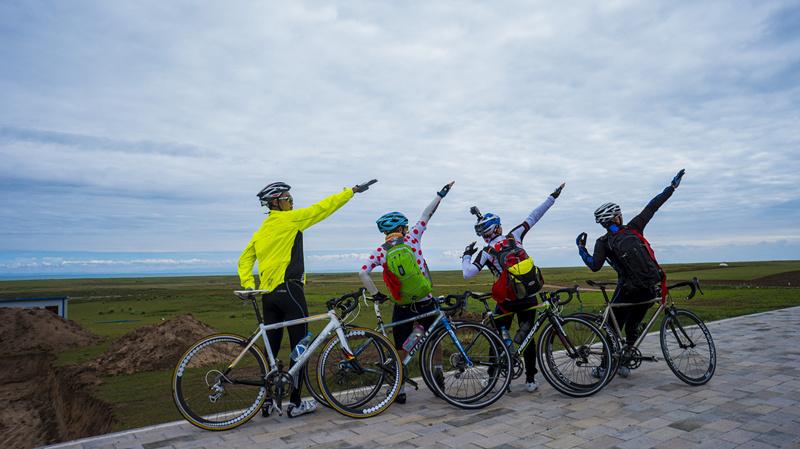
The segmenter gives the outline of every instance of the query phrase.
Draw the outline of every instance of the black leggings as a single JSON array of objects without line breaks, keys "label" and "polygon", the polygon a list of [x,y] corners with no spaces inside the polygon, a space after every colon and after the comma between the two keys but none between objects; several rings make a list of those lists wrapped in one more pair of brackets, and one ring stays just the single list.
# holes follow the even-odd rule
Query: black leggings
[{"label": "black leggings", "polygon": [[[392,317],[392,322],[400,321],[411,318],[417,315],[431,311],[435,309],[433,302],[429,300],[403,306],[404,305],[395,304]],[[413,328],[414,322],[410,322],[393,327],[393,338],[396,349],[400,350],[402,345],[412,332]],[[436,318],[436,315],[425,318],[415,321],[427,329],[431,326]]]},{"label": "black leggings", "polygon": [[[524,323],[530,323],[531,329],[536,319],[536,309],[530,310],[524,310],[536,305],[537,302],[525,299],[511,302],[505,302],[502,310],[498,305],[494,310],[495,315],[500,315],[505,313],[512,312],[509,315],[494,319],[498,330],[503,327],[510,331],[514,315],[517,316],[518,325],[522,327]],[[523,357],[525,364],[525,371],[526,383],[534,381],[534,378],[538,371],[536,367],[536,342],[532,339],[528,346],[523,353]]]},{"label": "black leggings", "polygon": [[[308,310],[303,289],[303,284],[297,281],[287,281],[270,293],[262,296],[264,324],[271,324],[308,317]],[[290,343],[292,348],[307,334],[308,328],[307,323],[286,328],[289,334]],[[267,334],[273,354],[277,359],[283,336],[283,328],[268,331]],[[290,399],[293,404],[299,405],[301,401],[301,396],[303,372],[301,370],[298,383],[292,393]],[[289,367],[290,369],[295,363],[291,361]]]},{"label": "black leggings", "polygon": [[[638,337],[638,327],[647,313],[647,311],[654,303],[651,302],[646,304],[640,304],[615,308],[611,308],[621,330],[625,330],[625,336],[626,344],[631,345],[635,344]],[[616,304],[625,303],[641,303],[652,299],[659,294],[652,289],[644,288],[646,289],[627,288],[621,286],[616,289],[612,298],[611,302]]]}]

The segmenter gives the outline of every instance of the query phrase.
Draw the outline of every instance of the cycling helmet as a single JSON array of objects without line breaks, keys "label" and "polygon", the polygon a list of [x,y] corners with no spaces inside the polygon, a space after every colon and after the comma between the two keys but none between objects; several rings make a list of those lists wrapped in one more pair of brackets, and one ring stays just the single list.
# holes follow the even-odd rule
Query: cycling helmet
[{"label": "cycling helmet", "polygon": [[282,182],[275,182],[268,185],[261,190],[257,195],[260,200],[262,206],[268,206],[269,202],[279,197],[284,193],[289,191],[291,187],[287,184]]},{"label": "cycling helmet", "polygon": [[408,223],[408,219],[404,214],[394,211],[396,212],[390,212],[383,215],[376,221],[377,226],[380,232],[386,233],[395,229],[399,226],[406,226]]},{"label": "cycling helmet", "polygon": [[496,230],[501,224],[500,217],[496,215],[491,213],[487,213],[478,219],[478,220],[474,227],[476,234],[482,237],[490,234]]},{"label": "cycling helmet", "polygon": [[614,203],[605,203],[595,210],[594,214],[597,223],[604,225],[610,222],[617,216],[621,214],[620,206]]}]

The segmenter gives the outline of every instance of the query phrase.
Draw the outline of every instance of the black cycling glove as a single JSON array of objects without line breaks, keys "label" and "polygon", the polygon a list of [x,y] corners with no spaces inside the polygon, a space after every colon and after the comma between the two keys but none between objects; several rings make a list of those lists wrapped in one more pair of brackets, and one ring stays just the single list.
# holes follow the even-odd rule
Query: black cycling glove
[{"label": "black cycling glove", "polygon": [[389,299],[386,295],[380,292],[378,292],[372,295],[373,300],[374,298],[378,303],[382,303]]},{"label": "black cycling glove", "polygon": [[671,182],[671,187],[672,185],[673,189],[677,189],[680,184],[682,178],[685,173],[685,169],[681,169],[676,175]]},{"label": "black cycling glove", "polygon": [[360,193],[365,191],[368,190],[371,185],[377,182],[378,182],[376,178],[365,183],[357,185],[352,188],[354,193]]},{"label": "black cycling glove", "polygon": [[477,248],[475,248],[476,242],[476,241],[474,241],[471,243],[466,247],[462,256],[462,258],[465,256],[472,256],[476,251],[477,253]]},{"label": "black cycling glove", "polygon": [[454,183],[454,181],[444,186],[441,190],[437,192],[438,193],[436,194],[442,198],[444,198],[450,190]]},{"label": "black cycling glove", "polygon": [[562,190],[565,185],[563,182],[559,187],[555,189],[555,191],[550,195],[555,199],[557,199],[559,196]]},{"label": "black cycling glove", "polygon": [[585,247],[587,238],[587,235],[584,231],[577,236],[576,241],[576,245],[579,247]]}]

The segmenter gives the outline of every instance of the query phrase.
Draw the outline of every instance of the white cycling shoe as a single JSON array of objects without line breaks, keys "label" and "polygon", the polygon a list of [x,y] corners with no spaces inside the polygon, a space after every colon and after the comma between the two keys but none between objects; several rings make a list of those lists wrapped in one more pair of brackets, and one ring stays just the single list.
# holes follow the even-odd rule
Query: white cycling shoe
[{"label": "white cycling shoe", "polygon": [[538,384],[534,381],[530,382],[527,382],[525,385],[526,391],[530,393],[535,392],[538,388]]},{"label": "white cycling shoe", "polygon": [[317,404],[315,400],[311,399],[312,400],[304,400],[298,405],[291,403],[287,406],[287,414],[290,418],[294,418],[305,414],[312,413],[317,409]]}]

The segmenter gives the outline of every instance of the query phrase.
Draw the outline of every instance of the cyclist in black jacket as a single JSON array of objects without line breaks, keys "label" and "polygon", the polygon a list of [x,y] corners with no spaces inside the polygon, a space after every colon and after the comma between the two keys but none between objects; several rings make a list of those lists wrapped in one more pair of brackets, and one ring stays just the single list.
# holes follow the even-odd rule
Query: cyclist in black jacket
[{"label": "cyclist in black jacket", "polygon": [[[622,214],[619,205],[612,203],[606,203],[599,207],[594,214],[597,222],[607,229],[607,233],[597,239],[592,256],[586,249],[587,233],[580,233],[576,240],[580,255],[585,264],[594,272],[599,271],[606,261],[617,271],[618,277],[617,287],[612,298],[613,303],[634,303],[645,302],[659,295],[657,287],[636,287],[626,278],[626,274],[620,267],[619,255],[615,254],[609,243],[609,237],[623,229],[628,229],[640,235],[650,251],[649,246],[643,238],[643,231],[656,212],[671,196],[678,187],[686,170],[681,169],[666,188],[649,202],[645,208],[627,224],[623,224]],[[638,337],[638,327],[652,303],[636,306],[620,307],[613,311],[620,327],[625,329],[625,336],[627,345],[633,345]],[[626,378],[629,370],[620,368],[619,374]]]}]

